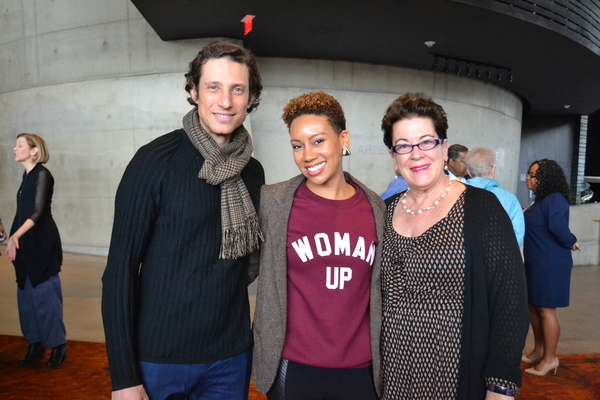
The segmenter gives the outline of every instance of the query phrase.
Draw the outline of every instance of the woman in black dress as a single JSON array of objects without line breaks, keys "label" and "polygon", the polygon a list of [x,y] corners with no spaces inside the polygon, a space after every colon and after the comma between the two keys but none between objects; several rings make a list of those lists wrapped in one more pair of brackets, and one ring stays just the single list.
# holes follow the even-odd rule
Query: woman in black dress
[{"label": "woman in black dress", "polygon": [[46,348],[52,348],[52,352],[46,368],[55,368],[64,362],[66,351],[66,333],[63,320],[62,294],[59,274],[62,263],[62,251],[59,233],[51,214],[51,205],[54,181],[52,175],[42,164],[48,162],[49,156],[44,140],[35,134],[18,134],[14,151],[15,160],[25,167],[22,183],[17,194],[17,211],[12,226],[6,252],[7,258],[13,262],[16,272],[18,288],[17,293],[21,330],[30,347],[26,355],[18,364],[22,366],[32,366],[37,359],[44,358]]}]

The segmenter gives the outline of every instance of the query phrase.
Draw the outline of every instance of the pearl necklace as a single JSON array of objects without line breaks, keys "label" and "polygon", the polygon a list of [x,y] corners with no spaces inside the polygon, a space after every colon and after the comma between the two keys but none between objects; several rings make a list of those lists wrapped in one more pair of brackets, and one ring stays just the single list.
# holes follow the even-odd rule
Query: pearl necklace
[{"label": "pearl necklace", "polygon": [[450,186],[453,184],[453,180],[448,179],[448,184],[442,196],[441,196],[435,201],[433,205],[425,208],[414,211],[411,211],[411,209],[407,208],[405,204],[407,195],[410,190],[409,187],[403,195],[401,200],[402,206],[406,213],[413,215],[421,214],[425,211],[431,210],[439,205],[441,200],[446,197],[450,190]]}]

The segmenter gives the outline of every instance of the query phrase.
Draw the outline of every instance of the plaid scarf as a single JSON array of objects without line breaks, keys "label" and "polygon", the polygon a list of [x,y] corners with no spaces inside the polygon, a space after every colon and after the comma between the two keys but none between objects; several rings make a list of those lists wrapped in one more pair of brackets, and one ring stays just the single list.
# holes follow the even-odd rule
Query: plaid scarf
[{"label": "plaid scarf", "polygon": [[242,170],[250,159],[253,149],[250,135],[242,125],[233,132],[232,141],[221,149],[200,125],[197,106],[183,117],[183,127],[192,143],[205,159],[204,163],[197,178],[204,179],[209,184],[214,186],[219,185],[221,193],[222,242],[219,259],[235,259],[245,256],[258,248],[259,241],[262,237],[256,212],[248,191],[240,175]]}]

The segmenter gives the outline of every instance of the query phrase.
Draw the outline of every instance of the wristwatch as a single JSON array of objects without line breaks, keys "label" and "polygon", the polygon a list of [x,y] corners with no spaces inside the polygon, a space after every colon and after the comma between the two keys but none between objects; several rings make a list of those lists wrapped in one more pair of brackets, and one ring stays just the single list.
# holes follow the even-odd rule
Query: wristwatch
[{"label": "wristwatch", "polygon": [[515,395],[512,390],[507,387],[502,386],[494,384],[490,384],[487,386],[487,390],[491,392],[500,394],[508,396],[515,397]]}]

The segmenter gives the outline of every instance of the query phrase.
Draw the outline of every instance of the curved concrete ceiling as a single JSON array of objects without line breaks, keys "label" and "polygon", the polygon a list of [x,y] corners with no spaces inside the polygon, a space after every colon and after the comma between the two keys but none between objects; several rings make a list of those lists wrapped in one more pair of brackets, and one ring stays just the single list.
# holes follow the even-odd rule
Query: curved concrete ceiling
[{"label": "curved concrete ceiling", "polygon": [[[600,109],[600,55],[568,37],[530,22],[494,11],[446,0],[308,0],[292,2],[283,1],[235,0],[206,1],[184,0],[173,1],[131,0],[163,41],[211,37],[226,37],[243,40],[245,46],[259,56],[337,60],[392,65],[418,69],[443,71],[448,59],[447,73],[457,73],[456,64],[463,79],[476,79],[477,69],[481,70],[480,79],[503,87],[519,95],[524,101],[526,116],[545,116],[588,115]],[[252,31],[244,37],[244,24],[240,21],[246,14],[255,15]],[[434,41],[435,45],[427,47],[425,41]],[[469,68],[472,77],[465,77]],[[498,71],[502,77],[498,83]]]}]

